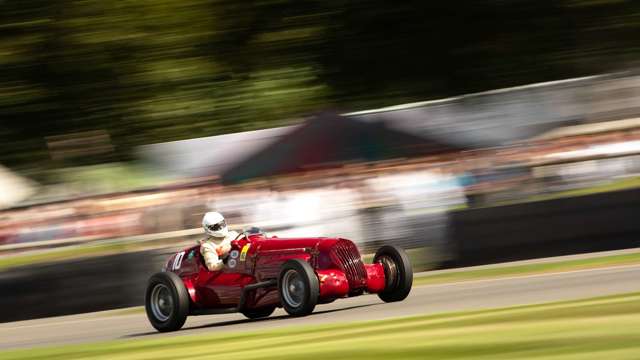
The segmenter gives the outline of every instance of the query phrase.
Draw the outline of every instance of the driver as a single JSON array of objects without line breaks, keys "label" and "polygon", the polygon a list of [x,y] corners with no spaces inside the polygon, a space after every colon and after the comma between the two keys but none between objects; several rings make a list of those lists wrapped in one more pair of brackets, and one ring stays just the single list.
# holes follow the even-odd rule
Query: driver
[{"label": "driver", "polygon": [[216,271],[220,270],[224,267],[223,260],[231,249],[231,241],[238,237],[238,233],[234,231],[229,231],[224,218],[219,212],[207,212],[203,218],[202,224],[207,237],[203,239],[199,240],[200,246],[200,251],[203,256],[207,268],[211,271]]}]

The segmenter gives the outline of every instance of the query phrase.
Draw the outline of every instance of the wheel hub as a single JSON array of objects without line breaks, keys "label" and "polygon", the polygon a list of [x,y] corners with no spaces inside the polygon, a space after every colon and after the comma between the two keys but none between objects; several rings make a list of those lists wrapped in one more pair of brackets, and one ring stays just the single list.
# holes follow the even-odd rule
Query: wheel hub
[{"label": "wheel hub", "polygon": [[173,312],[173,299],[171,293],[169,289],[166,285],[162,284],[157,284],[153,289],[151,295],[151,299],[150,303],[152,312],[155,318],[161,321],[167,321],[171,316]]},{"label": "wheel hub", "polygon": [[296,270],[288,270],[284,275],[282,279],[283,283],[283,298],[289,305],[293,307],[297,307],[301,305],[303,301],[305,290],[305,285]]},{"label": "wheel hub", "polygon": [[396,287],[398,280],[398,271],[396,263],[391,257],[384,255],[378,258],[377,262],[383,265],[383,267],[385,274],[385,290],[392,289]]}]

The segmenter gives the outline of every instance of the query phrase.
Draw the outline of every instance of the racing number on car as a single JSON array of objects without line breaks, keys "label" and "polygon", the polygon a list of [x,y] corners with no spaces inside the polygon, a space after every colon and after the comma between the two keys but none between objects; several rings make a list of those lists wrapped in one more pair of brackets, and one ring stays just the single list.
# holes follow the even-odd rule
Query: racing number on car
[{"label": "racing number on car", "polygon": [[233,249],[229,254],[230,258],[228,262],[228,266],[231,268],[235,268],[235,267],[237,264],[237,259],[239,255],[239,254],[238,250]]},{"label": "racing number on car", "polygon": [[178,253],[174,259],[173,263],[172,270],[176,270],[180,269],[181,265],[185,252],[183,251],[179,253]]}]

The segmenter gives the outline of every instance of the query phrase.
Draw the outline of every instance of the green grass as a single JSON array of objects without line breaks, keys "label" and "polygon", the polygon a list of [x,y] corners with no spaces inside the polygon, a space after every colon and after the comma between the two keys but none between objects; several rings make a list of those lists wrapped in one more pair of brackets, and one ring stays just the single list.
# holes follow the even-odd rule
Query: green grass
[{"label": "green grass", "polygon": [[16,255],[0,257],[0,271],[13,267],[21,266],[25,265],[43,263],[59,261],[90,256],[97,256],[128,251],[129,248],[124,243],[110,243],[108,244],[92,244],[69,247],[36,253],[30,253],[23,255]]},{"label": "green grass", "polygon": [[277,330],[177,336],[158,339],[121,340],[91,344],[1,352],[0,359],[170,359],[187,358],[210,359],[316,359],[577,359],[637,359],[640,355],[640,293],[546,304],[467,312],[432,315],[354,323],[342,323],[318,326],[289,327]]},{"label": "green grass", "polygon": [[562,191],[554,193],[534,195],[529,197],[508,201],[498,202],[490,206],[498,206],[541,201],[565,198],[576,197],[594,194],[617,191],[631,189],[640,187],[640,177],[634,177],[630,178],[620,179],[588,187]]},{"label": "green grass", "polygon": [[466,270],[442,273],[428,274],[414,278],[414,285],[436,284],[505,277],[530,275],[557,272],[562,272],[589,269],[617,266],[640,264],[640,252],[635,253],[604,256],[583,259],[565,260],[555,262],[537,263],[471,270]]},{"label": "green grass", "polygon": [[52,175],[58,181],[62,183],[72,184],[79,186],[92,192],[102,192],[125,191],[139,188],[156,186],[168,182],[151,172],[146,168],[142,166],[130,163],[113,162],[96,165],[72,167],[59,169],[52,171]]},{"label": "green grass", "polygon": [[[640,177],[632,177],[628,178],[618,179],[609,182],[605,182],[601,184],[586,187],[546,194],[540,194],[508,200],[496,201],[490,204],[473,207],[476,208],[494,207],[542,201],[565,198],[582,196],[600,193],[610,192],[631,189],[640,187]],[[449,208],[450,211],[459,211],[470,208],[465,204]]]},{"label": "green grass", "polygon": [[580,189],[570,190],[558,193],[558,197],[569,197],[586,195],[605,192],[609,192],[630,189],[640,187],[640,177],[631,177],[629,178],[619,179],[590,187]]},{"label": "green grass", "polygon": [[[175,238],[170,238],[148,242],[131,242],[124,238],[115,242],[111,241],[103,243],[98,242],[58,248],[40,252],[6,256],[0,256],[0,271],[19,266],[60,261],[88,257],[94,257],[141,250],[156,246],[171,246],[175,248],[182,245],[181,241],[176,244]],[[181,238],[182,242],[188,236],[185,236]]]}]

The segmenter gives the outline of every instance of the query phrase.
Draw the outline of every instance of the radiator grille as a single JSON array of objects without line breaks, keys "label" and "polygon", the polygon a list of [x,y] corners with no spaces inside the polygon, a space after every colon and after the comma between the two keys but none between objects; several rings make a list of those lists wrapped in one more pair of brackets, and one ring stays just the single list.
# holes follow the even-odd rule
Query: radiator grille
[{"label": "radiator grille", "polygon": [[341,269],[345,274],[349,283],[351,293],[366,287],[366,271],[357,248],[351,241],[343,240],[339,240],[332,248],[331,253],[332,259]]}]

